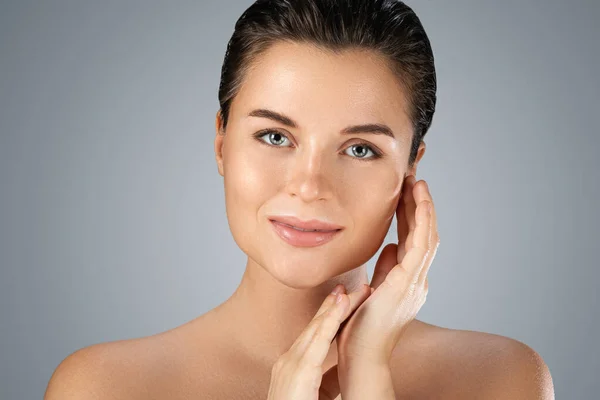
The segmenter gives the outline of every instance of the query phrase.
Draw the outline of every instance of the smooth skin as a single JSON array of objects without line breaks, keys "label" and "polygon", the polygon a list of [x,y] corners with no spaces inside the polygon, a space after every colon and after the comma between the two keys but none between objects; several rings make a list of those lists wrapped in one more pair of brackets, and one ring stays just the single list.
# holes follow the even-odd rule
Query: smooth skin
[{"label": "smooth skin", "polygon": [[[440,243],[437,224],[433,215],[433,201],[427,189],[420,190],[414,195],[415,178],[411,174],[407,180],[406,190],[396,214],[398,218],[398,237],[403,239],[403,245],[387,245],[378,258],[371,285],[365,285],[358,291],[345,295],[344,285],[337,285],[324,302],[311,322],[288,351],[281,356],[274,366],[271,378],[268,400],[286,399],[317,400],[333,399],[341,394],[344,399],[359,399],[372,398],[394,400],[395,396],[390,361],[398,341],[425,301],[428,289],[427,273]],[[339,363],[322,375],[323,362],[336,335]]]},{"label": "smooth skin", "polygon": [[[418,226],[420,204],[433,198],[425,180],[411,181],[425,152],[425,142],[420,143],[414,168],[407,168],[412,130],[406,94],[386,60],[375,52],[354,49],[334,54],[307,44],[279,42],[260,55],[233,101],[226,128],[218,110],[215,118],[214,155],[218,172],[223,179],[227,220],[234,240],[247,257],[245,271],[235,292],[220,304],[183,325],[155,335],[92,345],[73,352],[59,363],[49,382],[44,399],[256,399],[277,398],[285,387],[276,384],[287,380],[298,382],[296,388],[316,397],[315,387],[335,379],[345,400],[355,398],[458,399],[553,399],[552,380],[547,366],[537,352],[519,341],[494,334],[453,329],[432,325],[414,318],[428,291],[424,279],[411,286],[409,276],[426,276],[438,243],[436,213],[433,209],[431,235],[424,226]],[[294,248],[276,235],[268,219],[269,215],[289,213],[303,219],[328,219],[344,227],[331,242],[312,248]],[[289,355],[307,354],[293,345],[297,342],[307,343],[306,329],[322,332],[306,348],[315,363],[321,363],[321,381],[316,367],[306,376],[289,362]],[[370,283],[365,265],[381,248],[395,215],[398,220],[398,244],[385,244]],[[344,286],[341,306],[347,310],[338,317],[319,313],[335,286]],[[347,126],[377,123],[389,127],[393,136],[361,132],[342,133]],[[216,266],[204,265],[203,279],[209,279]],[[289,118],[252,112],[260,109],[269,110]],[[330,398],[337,392],[329,387]],[[333,331],[335,339],[327,343]],[[375,288],[372,294],[365,285]]]}]

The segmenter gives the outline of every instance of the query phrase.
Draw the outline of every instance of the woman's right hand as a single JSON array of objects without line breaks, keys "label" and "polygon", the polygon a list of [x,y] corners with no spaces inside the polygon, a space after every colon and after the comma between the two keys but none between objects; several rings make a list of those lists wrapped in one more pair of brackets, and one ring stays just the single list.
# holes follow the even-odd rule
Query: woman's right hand
[{"label": "woman's right hand", "polygon": [[288,351],[281,355],[272,368],[271,378],[268,396],[268,400],[334,400],[340,393],[339,384],[337,374],[337,366],[333,367],[323,374],[322,365],[327,355],[331,345],[342,323],[371,294],[370,287],[365,284],[357,291],[346,295],[344,285],[338,284],[333,291],[324,301],[312,320],[303,331]]}]

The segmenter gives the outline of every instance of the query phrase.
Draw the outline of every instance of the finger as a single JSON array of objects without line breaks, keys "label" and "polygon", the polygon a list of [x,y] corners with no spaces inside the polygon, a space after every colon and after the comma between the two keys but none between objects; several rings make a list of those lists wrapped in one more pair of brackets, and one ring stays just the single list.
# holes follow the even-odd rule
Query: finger
[{"label": "finger", "polygon": [[348,312],[348,316],[362,304],[370,294],[370,286],[366,284],[363,284],[356,290],[348,294],[350,305]]},{"label": "finger", "polygon": [[414,233],[412,244],[412,248],[418,249],[419,258],[415,259],[415,263],[410,265],[414,265],[414,273],[411,282],[418,282],[420,275],[426,264],[432,248],[431,237],[432,232],[431,227],[432,215],[428,207],[433,204],[426,200],[419,202],[417,220],[418,218],[417,226]]},{"label": "finger", "polygon": [[[433,242],[432,243],[433,234],[432,230],[433,226],[431,225],[434,211],[432,210],[431,214],[425,214],[426,219],[421,220],[426,223],[427,228],[424,232],[426,236],[419,238],[415,237],[416,232],[412,231],[412,236],[408,242],[411,243],[411,248],[417,240],[424,239],[428,248],[427,258],[420,267],[419,275],[415,277],[415,282],[423,282],[422,275],[423,270],[428,268],[430,264]],[[413,191],[414,201],[416,205],[425,204],[433,206],[433,200],[430,193],[428,184],[423,180],[414,183]],[[419,218],[415,212],[416,219]]]},{"label": "finger", "polygon": [[428,229],[425,237],[421,238],[423,246],[427,246],[427,254],[425,255],[425,259],[417,277],[417,283],[422,284],[424,283],[426,277],[434,257],[437,249],[437,245],[433,241],[433,215],[429,215],[428,220],[426,223]]},{"label": "finger", "polygon": [[[328,295],[319,309],[313,318],[304,329],[287,352],[294,357],[302,357],[317,331],[325,321],[330,320],[327,326],[331,326],[332,320],[340,319],[336,323],[336,327],[332,334],[334,336],[342,320],[343,308],[348,306],[348,295],[343,293],[345,290],[344,285],[339,284],[334,287],[333,292]],[[337,295],[342,295],[339,302],[336,303]]]},{"label": "finger", "polygon": [[339,293],[347,294],[350,304],[346,319],[349,317],[354,310],[356,310],[369,295],[369,294],[373,292],[369,290],[370,286],[366,284],[361,285],[358,289],[348,294],[344,284],[340,284],[340,289]]},{"label": "finger", "polygon": [[397,256],[397,251],[398,245],[392,243],[388,243],[383,249],[376,263],[374,270],[373,275],[370,286],[376,289],[385,279],[390,270],[399,262]]},{"label": "finger", "polygon": [[387,282],[386,286],[389,286],[390,290],[398,296],[404,296],[404,290],[407,284],[413,284],[417,282],[420,272],[423,267],[429,251],[429,218],[426,212],[428,202],[420,202],[417,208],[416,225],[413,236],[412,245],[406,254],[401,263],[397,265],[388,273],[384,282]]},{"label": "finger", "polygon": [[404,208],[405,216],[409,231],[414,230],[416,226],[415,213],[416,207],[415,196],[414,198],[415,193],[416,177],[413,175],[409,175],[407,182],[407,188],[403,199],[405,203]]},{"label": "finger", "polygon": [[[338,289],[341,296],[340,301],[336,303],[337,298],[331,294],[325,299],[322,306],[315,316],[300,335],[291,347],[288,353],[293,354],[293,357],[297,357],[301,358],[308,348],[321,339],[316,335],[327,336],[329,346],[340,328],[342,321],[346,320],[353,311],[371,294],[368,285],[361,285],[360,289],[349,294],[345,293],[345,286],[342,284],[335,286],[334,291]],[[332,334],[329,329],[333,329],[335,324],[335,329]]]},{"label": "finger", "polygon": [[297,345],[293,345],[291,349],[291,356],[299,364],[311,367],[317,367],[322,365],[329,351],[332,342],[343,320],[349,305],[349,299],[347,294],[339,293],[335,303],[325,312],[318,317],[312,320],[304,331],[297,340]]},{"label": "finger", "polygon": [[343,284],[337,284],[323,302],[313,318],[313,319],[317,317],[327,310],[334,304],[336,297],[337,293],[345,293],[345,288]]},{"label": "finger", "polygon": [[403,184],[402,192],[396,212],[397,226],[397,232],[399,240],[406,237],[411,228],[408,217],[410,215],[414,215],[414,205],[412,210],[408,210],[409,204],[414,200],[412,192],[413,192],[413,186],[416,180],[414,175],[407,175]]},{"label": "finger", "polygon": [[405,190],[403,197],[401,212],[397,215],[398,225],[398,241],[399,245],[397,249],[397,263],[401,262],[405,255],[411,247],[413,233],[416,225],[415,216],[416,205],[414,197],[414,188],[416,181],[415,175],[408,175]]},{"label": "finger", "polygon": [[347,323],[350,319],[350,318],[359,306],[371,295],[372,291],[370,286],[364,283],[359,289],[349,294],[348,295],[350,303],[350,307],[349,308],[344,316],[344,319],[340,325],[336,334],[340,332]]},{"label": "finger", "polygon": [[437,232],[437,223],[435,211],[435,207],[431,201],[432,207],[432,213],[430,217],[429,224],[429,251],[423,268],[419,275],[418,282],[422,284],[426,281],[429,270],[432,263],[436,255],[438,249],[439,243],[439,236]]},{"label": "finger", "polygon": [[438,248],[439,245],[434,242],[432,249],[431,248],[429,252],[423,268],[420,274],[418,279],[418,283],[422,283],[426,282],[428,275],[429,270],[434,258],[435,258]]}]

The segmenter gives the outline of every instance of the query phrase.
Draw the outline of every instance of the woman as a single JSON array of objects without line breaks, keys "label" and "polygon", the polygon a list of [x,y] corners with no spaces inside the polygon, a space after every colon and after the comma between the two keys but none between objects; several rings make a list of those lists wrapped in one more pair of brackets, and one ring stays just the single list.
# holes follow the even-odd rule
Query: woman
[{"label": "woman", "polygon": [[[49,383],[45,399],[314,399],[553,399],[552,382],[546,365],[537,353],[521,342],[498,335],[442,328],[414,319],[428,293],[427,274],[439,244],[436,213],[427,183],[415,179],[418,164],[425,152],[424,137],[431,124],[436,102],[436,81],[433,55],[427,35],[413,10],[398,0],[258,0],[238,20],[226,52],[221,79],[214,145],[218,172],[224,179],[227,218],[235,241],[249,258],[239,287],[224,303],[180,327],[149,337],[93,345],[73,353],[58,366]],[[368,280],[365,263],[380,249],[395,214],[398,221],[398,244],[386,244],[377,262],[372,280]]]}]

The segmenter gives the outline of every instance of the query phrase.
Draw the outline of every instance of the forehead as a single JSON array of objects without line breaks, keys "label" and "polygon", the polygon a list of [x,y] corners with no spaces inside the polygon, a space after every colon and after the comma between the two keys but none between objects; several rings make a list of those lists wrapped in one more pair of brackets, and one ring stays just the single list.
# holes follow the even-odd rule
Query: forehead
[{"label": "forehead", "polygon": [[337,54],[319,48],[311,44],[284,42],[277,42],[259,56],[252,64],[235,99],[238,117],[255,108],[270,108],[290,114],[301,124],[324,123],[346,125],[350,123],[380,122],[388,124],[395,132],[409,134],[410,124],[407,113],[407,100],[397,76],[391,71],[386,59],[374,51],[353,49]]}]

